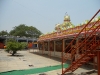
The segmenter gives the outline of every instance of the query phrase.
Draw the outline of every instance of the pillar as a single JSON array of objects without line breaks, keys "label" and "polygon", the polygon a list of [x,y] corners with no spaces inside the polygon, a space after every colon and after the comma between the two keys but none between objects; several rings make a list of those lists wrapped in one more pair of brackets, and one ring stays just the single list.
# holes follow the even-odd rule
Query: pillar
[{"label": "pillar", "polygon": [[64,61],[63,60],[64,56],[65,44],[65,39],[63,39],[62,42],[62,53],[61,51],[62,55],[61,53],[62,58],[61,56],[62,60],[62,75],[63,75],[63,67],[64,69],[63,65]]},{"label": "pillar", "polygon": [[50,41],[48,41],[48,54],[49,56],[50,47],[49,49],[50,45]]},{"label": "pillar", "polygon": [[54,55],[55,57],[56,45],[56,41],[54,41]]},{"label": "pillar", "polygon": [[38,47],[38,41],[37,43],[37,49]]},{"label": "pillar", "polygon": [[98,75],[100,75],[100,50],[98,50],[97,53],[97,61],[98,71]]},{"label": "pillar", "polygon": [[77,47],[76,51],[75,60],[79,57],[79,39],[77,37],[76,42],[76,49]]},{"label": "pillar", "polygon": [[42,54],[44,54],[44,40],[42,43],[43,47],[42,50]]},{"label": "pillar", "polygon": [[27,38],[27,42],[28,44],[28,40]]}]

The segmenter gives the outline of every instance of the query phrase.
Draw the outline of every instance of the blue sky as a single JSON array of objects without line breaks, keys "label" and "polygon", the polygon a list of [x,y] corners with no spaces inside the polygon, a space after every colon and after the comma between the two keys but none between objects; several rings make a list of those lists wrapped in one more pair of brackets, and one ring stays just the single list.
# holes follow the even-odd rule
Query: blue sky
[{"label": "blue sky", "polygon": [[[40,30],[40,31],[44,33],[53,31],[55,26],[55,24],[59,23],[63,23],[63,21],[66,11],[69,16],[70,14],[71,22],[75,25],[77,25],[83,22],[88,19],[88,20],[92,18],[91,17],[100,9],[100,0],[0,0],[0,31],[5,30],[9,31],[8,32],[13,29],[13,27],[17,26],[21,24],[25,24],[29,26],[33,26]],[[98,15],[99,17],[100,15],[100,14]]]}]

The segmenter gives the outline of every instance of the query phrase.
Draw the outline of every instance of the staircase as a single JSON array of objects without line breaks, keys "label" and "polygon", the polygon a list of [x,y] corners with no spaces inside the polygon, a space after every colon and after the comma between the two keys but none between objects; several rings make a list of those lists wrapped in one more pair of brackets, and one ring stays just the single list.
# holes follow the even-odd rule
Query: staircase
[{"label": "staircase", "polygon": [[[69,44],[65,49],[63,52],[65,52],[66,49],[68,49],[68,47],[72,45],[75,41],[76,39],[81,37],[85,39],[83,40],[81,40],[81,44],[80,44],[74,48],[75,47],[70,47],[72,48],[63,55],[62,56],[63,61],[62,59],[62,64],[63,66],[63,63],[67,61],[68,60],[67,56],[70,51],[71,53],[71,61],[72,61],[70,66],[67,68],[66,67],[64,71],[62,66],[62,74],[63,75],[67,72],[72,72],[79,68],[81,66],[86,63],[94,57],[96,56],[96,50],[100,44],[99,45],[98,40],[95,39],[97,39],[97,35],[100,35],[100,32],[98,34],[98,31],[100,31],[100,25],[100,19],[95,22],[92,22],[91,24],[91,22],[96,15],[100,12],[100,10],[98,10],[98,11],[92,18],[84,27],[76,36]],[[81,50],[82,52],[80,56],[80,57],[75,60],[73,60],[75,57],[76,53],[78,49],[77,48],[78,47],[80,52]]]}]

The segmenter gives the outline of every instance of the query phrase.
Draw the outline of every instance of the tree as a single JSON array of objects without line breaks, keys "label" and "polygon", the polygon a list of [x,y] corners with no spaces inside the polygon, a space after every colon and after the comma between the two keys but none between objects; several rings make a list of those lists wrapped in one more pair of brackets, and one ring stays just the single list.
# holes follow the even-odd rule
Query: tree
[{"label": "tree", "polygon": [[3,31],[0,32],[0,35],[8,35],[8,32],[3,30]]},{"label": "tree", "polygon": [[7,52],[12,51],[12,56],[14,56],[14,55],[17,51],[22,49],[25,48],[22,43],[14,41],[15,40],[9,40],[6,44],[7,48],[6,46],[6,51],[9,51]]},{"label": "tree", "polygon": [[13,30],[10,31],[10,35],[19,36],[23,37],[21,36],[32,37],[36,37],[37,38],[42,34],[41,31],[40,31],[36,28],[32,26],[27,26],[24,24],[20,24],[19,26],[15,26]]}]

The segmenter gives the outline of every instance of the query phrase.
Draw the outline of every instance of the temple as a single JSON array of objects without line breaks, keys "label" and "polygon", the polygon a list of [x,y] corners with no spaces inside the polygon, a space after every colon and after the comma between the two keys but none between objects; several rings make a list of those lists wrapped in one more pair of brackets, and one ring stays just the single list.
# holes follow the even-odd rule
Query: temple
[{"label": "temple", "polygon": [[[85,20],[85,22],[81,24],[80,24],[77,26],[72,24],[70,18],[70,16],[69,15],[65,15],[64,18],[64,22],[61,24],[56,24],[54,30],[54,31],[44,34],[43,34],[39,37],[38,42],[39,52],[42,54],[46,54],[50,56],[50,57],[52,56],[62,58],[62,75],[66,73],[67,72],[71,71],[72,72],[74,71],[84,64],[88,62],[88,63],[92,64],[95,68],[96,69],[98,70],[98,75],[100,75],[100,58],[99,60],[100,54],[100,15],[99,17],[95,16],[100,12],[100,10],[90,19],[92,20]],[[70,60],[71,61],[71,65],[67,68],[63,69],[63,64],[68,61],[66,60]]]}]

